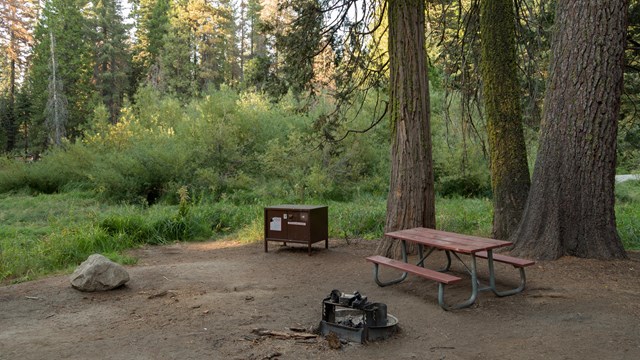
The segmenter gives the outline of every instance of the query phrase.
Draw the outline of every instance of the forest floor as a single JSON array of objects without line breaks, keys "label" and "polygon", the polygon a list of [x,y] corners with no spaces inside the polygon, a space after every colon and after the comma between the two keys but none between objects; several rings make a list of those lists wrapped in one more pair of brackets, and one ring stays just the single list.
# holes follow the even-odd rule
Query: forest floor
[{"label": "forest floor", "polygon": [[[131,251],[139,260],[138,265],[127,267],[131,281],[120,289],[98,293],[84,293],[71,288],[68,275],[54,276],[34,281],[0,287],[0,359],[205,359],[594,359],[640,359],[640,252],[630,253],[630,260],[602,261],[571,258],[540,262],[527,269],[527,288],[523,293],[501,299],[484,291],[472,308],[445,312],[437,305],[437,287],[435,283],[411,276],[401,284],[380,288],[372,280],[372,265],[363,259],[374,252],[377,242],[361,240],[331,240],[328,251],[316,243],[312,256],[307,256],[306,247],[270,244],[270,251],[265,254],[262,243],[242,244],[224,241],[147,247]],[[390,314],[398,318],[400,331],[388,339],[365,344],[347,343],[335,350],[324,337],[300,339],[263,335],[269,331],[293,334],[291,328],[314,329],[321,320],[322,301],[334,288],[349,293],[357,290],[371,301],[386,303]],[[468,297],[468,282],[447,287],[447,297],[452,301]],[[509,266],[497,268],[502,284],[517,283],[516,271]],[[454,270],[461,272],[462,266],[454,264]],[[254,329],[268,330],[260,335]]]}]

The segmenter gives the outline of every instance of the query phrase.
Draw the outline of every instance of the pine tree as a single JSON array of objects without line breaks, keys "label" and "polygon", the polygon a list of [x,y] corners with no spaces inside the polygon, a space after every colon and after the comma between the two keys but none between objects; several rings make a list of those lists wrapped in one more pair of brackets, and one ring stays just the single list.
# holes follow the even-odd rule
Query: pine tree
[{"label": "pine tree", "polygon": [[92,26],[93,54],[94,58],[93,71],[93,78],[103,103],[109,111],[111,123],[116,123],[125,92],[129,86],[128,81],[129,59],[126,45],[127,35],[127,30],[123,22],[119,3],[114,0],[92,0],[92,6],[87,16],[89,22]]},{"label": "pine tree", "polygon": [[237,82],[239,77],[238,56],[235,34],[236,28],[230,0],[220,0],[213,3],[206,0],[181,0],[175,2],[171,11],[170,26],[161,55],[161,75],[164,85],[169,91],[181,93],[198,93],[212,86],[217,87],[223,84],[233,84]]},{"label": "pine tree", "polygon": [[321,48],[320,42],[321,38],[322,15],[319,2],[315,0],[296,0],[290,1],[287,8],[288,14],[293,20],[276,30],[276,44],[281,51],[282,63],[279,70],[281,75],[293,92],[298,94],[311,88],[311,82],[314,77],[314,58]]},{"label": "pine tree", "polygon": [[196,94],[195,77],[197,57],[195,53],[195,41],[186,14],[186,9],[190,0],[184,0],[174,2],[169,14],[169,23],[167,33],[163,39],[163,46],[159,54],[159,70],[157,78],[157,88],[163,92],[174,94],[184,100]]},{"label": "pine tree", "polygon": [[17,80],[21,77],[20,73],[26,68],[25,56],[32,41],[32,30],[38,7],[38,2],[34,0],[0,0],[0,48],[3,58],[1,70],[7,76],[2,76],[4,80],[0,79],[0,96],[6,96],[1,127],[5,134],[5,151],[12,151],[16,145],[18,126],[18,120],[15,113],[15,101],[17,89]]},{"label": "pine tree", "polygon": [[81,134],[80,127],[89,119],[93,108],[92,101],[95,89],[92,84],[92,50],[88,32],[89,26],[82,14],[76,0],[47,0],[43,9],[40,21],[36,27],[34,37],[33,62],[27,77],[32,98],[32,124],[31,139],[32,146],[46,147],[48,140],[48,136],[45,130],[45,117],[49,93],[49,80],[51,76],[50,62],[51,46],[51,33],[56,41],[55,48],[57,67],[56,77],[61,83],[68,102],[67,108],[68,114],[66,129],[67,137],[74,138]]},{"label": "pine tree", "polygon": [[132,89],[137,88],[138,84],[145,80],[155,87],[159,87],[159,56],[164,46],[165,41],[169,28],[169,14],[171,7],[171,0],[138,0],[137,8],[134,12],[136,22],[135,43],[133,47],[132,70]]}]

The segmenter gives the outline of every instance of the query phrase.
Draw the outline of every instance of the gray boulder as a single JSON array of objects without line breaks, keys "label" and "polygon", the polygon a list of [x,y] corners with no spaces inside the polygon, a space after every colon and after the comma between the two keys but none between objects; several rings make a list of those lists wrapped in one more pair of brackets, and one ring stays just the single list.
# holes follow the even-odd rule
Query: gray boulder
[{"label": "gray boulder", "polygon": [[79,265],[71,276],[71,285],[75,288],[81,291],[104,291],[113,289],[123,285],[130,279],[128,272],[120,265],[111,261],[105,257],[99,254],[92,254],[89,258]]}]

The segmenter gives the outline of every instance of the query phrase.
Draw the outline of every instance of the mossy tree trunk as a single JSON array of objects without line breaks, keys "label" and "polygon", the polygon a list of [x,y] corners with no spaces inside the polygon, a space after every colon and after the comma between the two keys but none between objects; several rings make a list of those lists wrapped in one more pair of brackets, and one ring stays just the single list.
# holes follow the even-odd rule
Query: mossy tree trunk
[{"label": "mossy tree trunk", "polygon": [[[389,0],[388,5],[389,34],[390,88],[390,114],[392,131],[391,177],[387,205],[385,232],[414,227],[435,227],[435,202],[430,131],[430,115],[429,94],[425,45],[425,9],[424,0]],[[397,241],[385,237],[378,247],[376,253],[397,258],[401,252]]]},{"label": "mossy tree trunk", "polygon": [[520,89],[517,73],[517,62],[515,42],[515,13],[513,0],[482,0],[480,10],[480,23],[482,56],[481,71],[483,86],[483,94],[487,118],[488,137],[490,154],[494,212],[493,221],[493,237],[499,239],[507,239],[519,224],[530,187],[530,177],[526,153],[526,148],[523,131],[520,98]]},{"label": "mossy tree trunk", "polygon": [[623,56],[625,43],[628,0],[588,0],[582,1],[560,0],[557,5],[550,75],[546,92],[539,150],[533,176],[531,190],[520,226],[511,238],[515,243],[513,254],[541,259],[553,259],[566,255],[588,258],[624,258],[626,254],[616,230],[614,207],[614,184],[616,153],[616,136],[623,76]]}]

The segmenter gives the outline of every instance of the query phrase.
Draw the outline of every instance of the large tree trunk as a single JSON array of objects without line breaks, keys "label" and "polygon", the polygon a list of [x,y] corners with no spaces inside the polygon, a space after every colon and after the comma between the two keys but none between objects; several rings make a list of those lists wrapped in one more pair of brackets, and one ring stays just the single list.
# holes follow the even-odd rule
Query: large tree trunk
[{"label": "large tree trunk", "polygon": [[513,252],[520,255],[542,259],[553,259],[566,255],[590,258],[622,258],[626,255],[616,230],[614,207],[614,185],[617,124],[622,86],[622,71],[628,2],[624,0],[587,0],[583,1],[559,0],[557,8],[550,74],[545,101],[540,147],[533,176],[532,186],[521,224],[512,237],[515,244]]},{"label": "large tree trunk", "polygon": [[[430,130],[429,95],[425,49],[425,13],[424,0],[389,0],[388,14],[389,18],[390,94],[390,114],[393,133],[390,188],[388,196],[385,231],[390,231],[421,226],[435,228],[435,209]],[[376,252],[384,256],[399,257],[398,241],[386,238],[380,244]]]},{"label": "large tree trunk", "polygon": [[480,23],[482,54],[482,70],[483,92],[487,117],[488,136],[490,153],[494,212],[493,221],[493,238],[506,239],[517,229],[527,198],[530,186],[530,180],[522,122],[520,99],[520,88],[517,75],[517,61],[515,43],[515,14],[512,0],[482,0],[480,11]]}]

